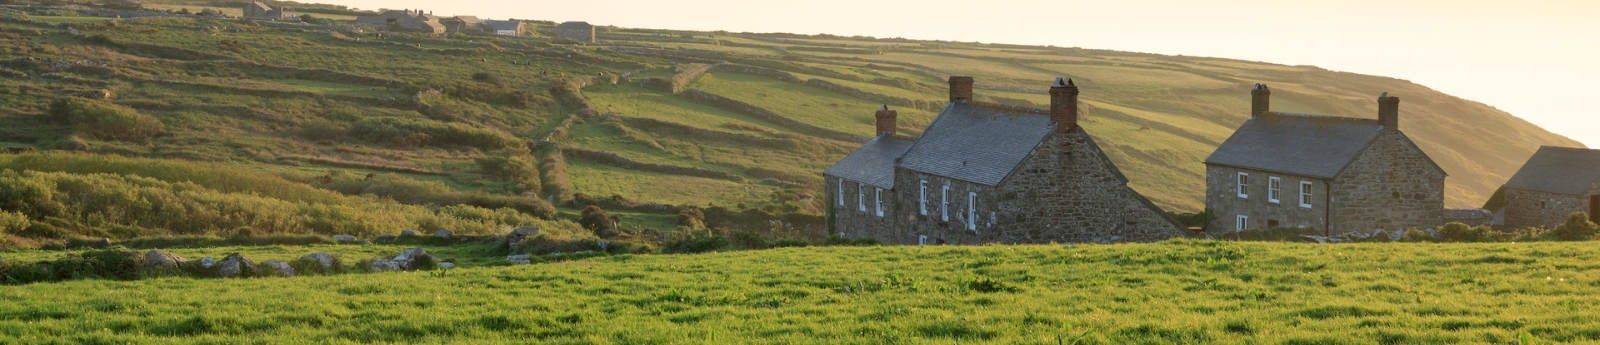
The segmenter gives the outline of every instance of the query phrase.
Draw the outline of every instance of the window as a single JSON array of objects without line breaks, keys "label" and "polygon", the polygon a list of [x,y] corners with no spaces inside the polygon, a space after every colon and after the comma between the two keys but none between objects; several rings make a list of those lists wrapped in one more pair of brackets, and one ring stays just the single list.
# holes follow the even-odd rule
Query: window
[{"label": "window", "polygon": [[949,221],[949,196],[948,196],[950,188],[949,185],[944,185],[941,194],[941,217],[942,221]]},{"label": "window", "polygon": [[837,204],[841,206],[845,205],[843,193],[844,189],[843,191],[844,180],[840,179],[838,180],[837,189],[838,189],[836,194],[837,198]]},{"label": "window", "polygon": [[919,207],[921,215],[927,215],[927,181],[923,179],[920,183],[919,196]]},{"label": "window", "polygon": [[926,245],[926,241],[928,237],[925,235],[920,235],[919,238],[918,245]]},{"label": "window", "polygon": [[1236,230],[1240,230],[1240,231],[1244,230],[1248,228],[1248,216],[1244,215],[1237,215],[1236,220]]},{"label": "window", "polygon": [[976,210],[976,192],[969,192],[968,209],[967,215],[968,223],[968,230],[975,230],[977,225]]},{"label": "window", "polygon": [[858,190],[857,188],[858,194],[858,209],[863,212],[867,211],[864,201],[864,184],[858,182]]},{"label": "window", "polygon": [[875,206],[876,216],[880,217],[884,216],[883,204],[882,199],[882,188],[875,188]]},{"label": "window", "polygon": [[1305,208],[1312,208],[1312,190],[1313,184],[1309,181],[1302,181],[1300,184],[1300,207]]},{"label": "window", "polygon": [[1280,202],[1279,197],[1279,191],[1281,187],[1281,178],[1273,176],[1275,177],[1269,177],[1268,194],[1267,198],[1270,203],[1276,204]]},{"label": "window", "polygon": [[1273,220],[1269,219],[1268,221],[1267,219],[1267,228],[1270,229],[1277,228],[1279,227],[1279,223],[1277,220]]},{"label": "window", "polygon": [[1238,185],[1237,194],[1239,198],[1248,198],[1248,174],[1241,171],[1238,175]]}]

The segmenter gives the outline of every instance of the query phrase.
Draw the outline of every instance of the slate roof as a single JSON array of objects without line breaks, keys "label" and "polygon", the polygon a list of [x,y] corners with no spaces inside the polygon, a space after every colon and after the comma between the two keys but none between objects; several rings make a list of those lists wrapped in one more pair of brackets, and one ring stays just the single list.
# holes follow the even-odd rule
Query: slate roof
[{"label": "slate roof", "polygon": [[456,16],[455,19],[464,23],[475,25],[484,22],[476,16]]},{"label": "slate roof", "polygon": [[1050,117],[1044,110],[1008,106],[979,102],[962,101],[950,103],[924,132],[902,158],[900,167],[931,174],[992,186],[999,185],[1055,127]]},{"label": "slate roof", "polygon": [[272,10],[271,9],[271,8],[263,2],[256,1],[247,7],[253,7],[260,11],[264,12]]},{"label": "slate roof", "polygon": [[562,30],[569,29],[588,30],[594,28],[594,26],[586,22],[580,21],[575,21],[573,22],[565,22],[556,26],[556,29]]},{"label": "slate roof", "polygon": [[1542,146],[1518,171],[1504,186],[1508,188],[1574,195],[1582,195],[1586,193],[1589,186],[1600,178],[1600,150],[1546,146]]},{"label": "slate roof", "polygon": [[1329,179],[1337,175],[1378,137],[1383,128],[1377,120],[1315,115],[1269,112],[1247,121],[1206,159],[1205,163]]},{"label": "slate roof", "polygon": [[894,186],[895,160],[903,155],[912,146],[913,141],[904,137],[883,135],[869,141],[860,148],[844,158],[831,167],[825,170],[824,174],[891,190]]},{"label": "slate roof", "polygon": [[522,23],[521,21],[511,20],[500,21],[496,20],[484,22],[484,26],[489,28],[492,30],[518,30]]}]

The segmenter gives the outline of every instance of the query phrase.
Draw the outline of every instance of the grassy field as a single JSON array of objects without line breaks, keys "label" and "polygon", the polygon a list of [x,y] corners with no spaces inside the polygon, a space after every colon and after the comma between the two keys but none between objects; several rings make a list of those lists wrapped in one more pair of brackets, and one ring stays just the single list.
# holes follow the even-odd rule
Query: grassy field
[{"label": "grassy field", "polygon": [[[1208,343],[1287,344],[1593,343],[1600,340],[1594,271],[1600,255],[1592,243],[1303,245],[1299,244],[1180,241],[1155,244],[946,247],[814,247],[688,255],[613,256],[537,265],[457,268],[444,274],[423,272],[214,280],[163,278],[134,281],[86,280],[0,288],[0,332],[20,343],[181,343],[290,342],[349,343],[531,342],[557,344],[731,343],[1054,344]],[[286,251],[271,247],[239,250],[265,252]],[[375,246],[357,253],[397,249]]]}]

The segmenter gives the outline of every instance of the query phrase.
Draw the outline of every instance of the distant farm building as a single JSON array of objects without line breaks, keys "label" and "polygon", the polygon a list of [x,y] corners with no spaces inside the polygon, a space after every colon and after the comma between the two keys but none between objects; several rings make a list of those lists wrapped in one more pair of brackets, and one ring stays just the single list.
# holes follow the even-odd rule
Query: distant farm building
[{"label": "distant farm building", "polygon": [[1574,212],[1587,212],[1591,220],[1600,224],[1600,150],[1589,149],[1543,146],[1532,156],[1504,186],[1504,225],[1512,228],[1535,227],[1551,228],[1562,223]]},{"label": "distant farm building", "polygon": [[446,27],[446,32],[451,33],[474,32],[478,32],[484,29],[484,22],[476,16],[459,16],[452,18],[439,21]]},{"label": "distant farm building", "polygon": [[262,1],[254,1],[243,8],[243,17],[255,19],[263,19],[276,20],[284,18],[283,8],[274,9]]},{"label": "distant farm building", "polygon": [[1311,228],[1332,235],[1379,230],[1396,231],[1412,228],[1427,229],[1442,225],[1445,172],[1399,129],[1399,98],[1385,95],[1378,97],[1378,120],[1275,112],[1269,110],[1270,88],[1258,83],[1252,91],[1251,117],[1205,161],[1207,181],[1206,204],[1219,217],[1208,226],[1213,231],[1279,228]]},{"label": "distant farm building", "polygon": [[505,36],[522,36],[526,31],[526,24],[522,21],[513,19],[500,21],[493,20],[485,22],[484,27],[484,32]]},{"label": "distant farm building", "polygon": [[360,17],[356,20],[356,24],[382,25],[398,27],[432,33],[446,33],[446,27],[438,18],[429,12],[409,9],[405,10],[388,10],[376,16],[366,16]]},{"label": "distant farm building", "polygon": [[882,242],[906,244],[1070,243],[1146,242],[1188,236],[1184,226],[1126,185],[1128,181],[1079,123],[1078,87],[1069,79],[1059,79],[1050,89],[1051,104],[1048,110],[974,101],[972,77],[950,77],[950,102],[918,138],[897,135],[897,113],[884,106],[875,115],[877,136],[824,172],[831,229],[842,236],[874,238]]},{"label": "distant farm building", "polygon": [[577,21],[575,22],[567,22],[557,25],[555,28],[556,37],[559,38],[569,39],[581,43],[596,43],[596,27],[586,22]]}]

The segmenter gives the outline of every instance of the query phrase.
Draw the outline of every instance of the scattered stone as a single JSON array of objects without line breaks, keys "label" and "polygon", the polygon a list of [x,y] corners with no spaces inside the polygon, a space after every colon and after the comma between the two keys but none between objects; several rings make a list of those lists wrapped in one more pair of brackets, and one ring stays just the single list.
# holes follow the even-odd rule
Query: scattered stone
[{"label": "scattered stone", "polygon": [[403,237],[414,237],[419,236],[418,232],[414,230],[408,229],[400,231],[400,236]]},{"label": "scattered stone", "polygon": [[151,267],[169,267],[178,265],[181,259],[167,253],[157,250],[151,250],[145,254],[145,264]]},{"label": "scattered stone", "polygon": [[1380,229],[1373,231],[1373,233],[1368,237],[1375,238],[1386,235],[1384,231]]},{"label": "scattered stone", "polygon": [[292,277],[297,275],[297,271],[286,262],[279,260],[270,260],[263,263],[263,266],[269,270],[272,275],[282,277]]},{"label": "scattered stone", "polygon": [[212,268],[215,264],[215,260],[211,257],[204,257],[199,260],[200,265],[204,268]]},{"label": "scattered stone", "polygon": [[356,239],[354,236],[342,234],[335,235],[331,238],[341,243],[346,243],[355,241]]},{"label": "scattered stone", "polygon": [[1328,243],[1345,243],[1354,241],[1348,237],[1344,236],[1337,236],[1333,237],[1328,237]]},{"label": "scattered stone", "polygon": [[1328,243],[1328,238],[1326,237],[1310,235],[1301,235],[1301,238],[1307,242],[1324,243]]},{"label": "scattered stone", "polygon": [[377,236],[370,241],[381,244],[393,243],[397,238],[396,236],[388,234],[383,234],[378,236]]},{"label": "scattered stone", "polygon": [[514,229],[511,233],[507,235],[507,239],[508,247],[514,249],[519,242],[537,235],[539,231],[538,227],[523,226]]},{"label": "scattered stone", "polygon": [[307,254],[299,258],[301,260],[309,260],[307,261],[315,262],[325,270],[334,268],[334,257],[330,254],[326,252],[318,252]]},{"label": "scattered stone", "polygon": [[603,251],[609,251],[609,242],[604,240],[602,240],[597,242],[598,247]]},{"label": "scattered stone", "polygon": [[404,251],[392,260],[399,261],[410,261],[423,256],[427,255],[425,249],[418,247]]},{"label": "scattered stone", "polygon": [[248,275],[256,271],[256,266],[254,262],[242,255],[237,253],[230,255],[217,264],[218,268],[218,276],[224,278],[236,277],[244,275]]},{"label": "scattered stone", "polygon": [[369,262],[369,267],[372,272],[396,271],[400,270],[400,265],[396,262],[386,259],[374,259]]},{"label": "scattered stone", "polygon": [[442,229],[437,232],[433,236],[437,238],[448,239],[453,237],[453,233],[449,230]]},{"label": "scattered stone", "polygon": [[[1391,241],[1400,241],[1403,237],[1403,231],[1396,231],[1388,234]],[[1382,229],[1378,231],[1382,232]]]},{"label": "scattered stone", "polygon": [[99,248],[104,248],[109,247],[113,244],[112,243],[109,239],[110,238],[101,238],[100,240],[95,243],[95,245]]},{"label": "scattered stone", "polygon": [[447,262],[442,262],[437,264],[439,268],[444,269],[456,268],[455,264]]},{"label": "scattered stone", "polygon": [[516,264],[530,264],[531,262],[529,255],[512,255],[506,257],[506,260]]}]

